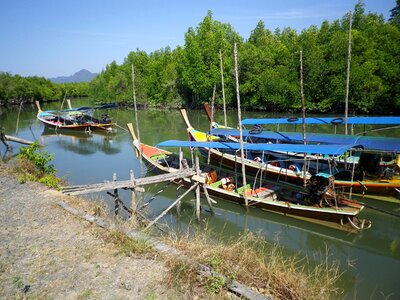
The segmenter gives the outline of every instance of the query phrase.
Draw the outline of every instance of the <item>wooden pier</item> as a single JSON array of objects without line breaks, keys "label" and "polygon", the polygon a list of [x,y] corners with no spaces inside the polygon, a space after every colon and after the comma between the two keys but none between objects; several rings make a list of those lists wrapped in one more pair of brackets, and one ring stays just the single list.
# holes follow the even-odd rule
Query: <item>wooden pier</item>
[{"label": "wooden pier", "polygon": [[29,145],[33,144],[33,142],[20,138],[4,134],[0,127],[0,141],[6,146],[7,150],[9,150],[11,149],[11,145],[7,142],[10,141],[22,144]]},{"label": "wooden pier", "polygon": [[113,181],[101,183],[75,186],[69,187],[64,187],[62,190],[63,193],[69,195],[79,195],[110,190],[121,189],[132,189],[143,185],[152,184],[160,182],[169,181],[181,178],[191,177],[195,175],[196,171],[192,169],[184,169],[178,172],[152,176],[130,180],[120,181]]}]

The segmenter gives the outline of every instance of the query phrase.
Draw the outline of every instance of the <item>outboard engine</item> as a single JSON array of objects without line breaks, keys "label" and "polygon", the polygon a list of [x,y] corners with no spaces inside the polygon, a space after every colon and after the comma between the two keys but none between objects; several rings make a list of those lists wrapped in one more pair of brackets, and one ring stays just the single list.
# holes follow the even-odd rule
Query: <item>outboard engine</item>
[{"label": "outboard engine", "polygon": [[321,199],[323,194],[328,190],[330,185],[330,179],[322,176],[313,175],[309,180],[307,185],[307,189],[309,193],[311,203],[314,204],[319,203]]},{"label": "outboard engine", "polygon": [[380,158],[379,155],[378,155],[371,153],[367,153],[363,152],[360,157],[359,161],[359,165],[360,171],[366,175],[377,178],[381,176]]}]

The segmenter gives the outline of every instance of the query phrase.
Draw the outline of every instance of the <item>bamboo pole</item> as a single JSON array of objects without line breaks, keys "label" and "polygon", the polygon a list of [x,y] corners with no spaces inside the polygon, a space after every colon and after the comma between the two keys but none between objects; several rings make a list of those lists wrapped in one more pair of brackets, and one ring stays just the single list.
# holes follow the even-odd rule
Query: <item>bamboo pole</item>
[{"label": "bamboo pole", "polygon": [[241,154],[242,172],[243,179],[244,193],[243,193],[245,200],[245,205],[248,206],[248,201],[246,193],[247,186],[246,175],[244,156],[243,143],[243,134],[242,130],[241,113],[240,95],[239,88],[238,64],[237,59],[237,47],[235,42],[234,44],[234,54],[235,72],[236,88],[237,102],[238,118],[238,122],[240,134],[240,150]]},{"label": "bamboo pole", "polygon": [[[200,221],[201,206],[200,201],[200,185],[198,184],[196,188],[196,218],[199,223]],[[200,176],[199,159],[200,158],[196,155],[195,159],[196,175],[199,176]]]},{"label": "bamboo pole", "polygon": [[64,187],[62,190],[63,194],[74,195],[86,194],[90,193],[104,191],[121,188],[131,188],[135,187],[138,188],[138,186],[152,184],[164,181],[169,181],[181,178],[189,177],[195,175],[195,171],[191,169],[183,169],[182,171],[157,175],[135,179],[135,181],[127,180],[123,181],[99,183],[95,184],[81,185],[68,187]]},{"label": "bamboo pole", "polygon": [[348,41],[347,61],[347,68],[346,85],[345,104],[345,133],[347,136],[348,132],[348,104],[349,88],[350,72],[351,52],[351,39],[352,19],[352,13],[350,10],[349,15],[349,22]]},{"label": "bamboo pole", "polygon": [[[213,95],[211,101],[211,113],[210,126],[210,130],[209,141],[212,141],[212,131],[214,120],[214,109],[215,99],[216,89],[216,85],[214,85],[213,91]],[[211,149],[209,149],[208,152],[207,163],[210,164]]]},{"label": "bamboo pole", "polygon": [[[131,190],[131,221],[132,225],[136,226],[137,224],[137,208],[138,204],[137,197],[136,189],[134,186]],[[133,183],[135,179],[133,170],[130,170],[130,179]]]},{"label": "bamboo pole", "polygon": [[[177,199],[181,197],[181,188],[183,187],[182,183],[182,179],[180,179],[177,184],[176,193]],[[179,201],[176,206],[176,211],[178,218],[181,216],[181,201]]]},{"label": "bamboo pole", "polygon": [[[114,196],[114,204],[115,206],[114,211],[114,215],[117,216],[118,216],[119,212],[119,208],[118,195],[118,189],[114,189],[113,198]],[[117,176],[115,172],[113,175],[113,182],[116,182],[117,178]]]},{"label": "bamboo pole", "polygon": [[145,229],[146,230],[149,228],[161,218],[173,207],[180,201],[191,191],[196,188],[199,184],[200,183],[196,183],[192,186],[176,200],[163,212],[155,219],[150,223],[149,223]]},{"label": "bamboo pole", "polygon": [[6,153],[9,150],[11,150],[11,144],[10,146],[7,142],[7,139],[6,134],[5,136],[2,130],[2,128],[0,128],[0,142],[1,140],[6,147]]},{"label": "bamboo pole", "polygon": [[211,112],[210,129],[210,141],[213,139],[211,139],[212,137],[212,129],[214,121],[214,109],[215,101],[216,89],[216,85],[214,85],[213,89],[213,93],[211,101]]},{"label": "bamboo pole", "polygon": [[18,112],[16,127],[16,135],[18,135],[19,125],[20,114],[22,107],[23,101],[21,101],[20,104]]},{"label": "bamboo pole", "polygon": [[[137,107],[136,96],[135,83],[135,79],[134,66],[132,63],[131,67],[132,71],[132,90],[134,103],[135,117],[135,123],[137,132],[137,136],[139,144],[140,145],[140,140],[141,142],[140,135],[139,124],[138,120]],[[141,157],[142,157],[141,147],[139,146],[139,151],[140,157],[139,162],[140,166],[140,170],[142,170],[142,161]]]},{"label": "bamboo pole", "polygon": [[224,126],[227,127],[227,123],[226,106],[225,96],[224,83],[223,64],[222,57],[222,52],[220,48],[219,50],[220,63],[221,77],[222,92],[223,102],[224,120]]},{"label": "bamboo pole", "polygon": [[[182,160],[183,162],[183,152],[181,146],[179,149],[179,167],[181,172],[183,168]],[[176,211],[179,218],[181,215],[181,201],[179,201],[176,206]],[[181,193],[180,194],[180,189],[182,186],[182,179],[180,179],[179,182],[179,184],[176,191],[177,193],[177,198],[179,198]]]},{"label": "bamboo pole", "polygon": [[209,195],[208,191],[206,187],[206,184],[203,184],[202,187],[203,187],[204,193],[206,197],[206,199],[208,203],[208,205],[212,215],[215,215],[215,213],[213,209],[212,202],[212,200]]},{"label": "bamboo pole", "polygon": [[[7,141],[11,141],[16,142],[21,144],[30,145],[34,143],[35,142],[30,141],[20,138],[8,135],[4,135],[4,140]],[[3,137],[2,138],[3,140]]]},{"label": "bamboo pole", "polygon": [[[305,115],[306,111],[305,106],[304,92],[303,83],[303,62],[302,51],[300,51],[300,90],[301,94],[302,112],[302,128],[303,140],[303,144],[306,145],[306,134]],[[306,169],[307,163],[307,158],[306,153],[304,153],[303,172],[303,185],[306,186],[306,182],[307,180],[306,176],[307,168]]]}]

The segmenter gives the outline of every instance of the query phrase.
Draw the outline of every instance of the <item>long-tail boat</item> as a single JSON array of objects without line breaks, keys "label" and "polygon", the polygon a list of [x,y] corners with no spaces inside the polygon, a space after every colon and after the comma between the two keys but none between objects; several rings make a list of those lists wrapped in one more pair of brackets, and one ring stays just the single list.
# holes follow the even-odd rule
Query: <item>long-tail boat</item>
[{"label": "long-tail boat", "polygon": [[[277,184],[260,177],[248,178],[247,185],[243,187],[241,175],[234,172],[206,164],[200,164],[200,175],[180,181],[187,187],[196,182],[201,182],[209,195],[243,204],[248,201],[249,206],[259,207],[266,210],[336,228],[356,230],[365,229],[371,227],[371,221],[359,220],[358,215],[362,210],[364,206],[356,201],[349,200],[341,194],[337,194],[330,186],[330,181],[323,178],[324,184],[317,178],[306,188],[297,185],[287,184]],[[166,150],[139,142],[134,132],[132,125],[128,123],[128,127],[133,139],[133,143],[137,156],[141,155],[149,170],[158,173],[170,173],[177,172],[183,168],[188,168],[191,164],[190,160],[180,160],[180,156]],[[174,147],[179,147],[179,143],[170,145]]]},{"label": "long-tail boat", "polygon": [[[335,146],[341,149],[341,145],[350,145],[355,149],[362,146],[363,150],[357,162],[355,158],[347,158],[348,168],[338,168],[336,164],[348,154],[347,150],[335,156],[330,156],[318,155],[311,156],[311,151],[306,151],[308,159],[307,164],[307,172],[304,172],[304,159],[299,156],[295,157],[289,149],[291,144],[299,145],[302,141],[302,134],[290,132],[286,133],[268,131],[253,133],[249,129],[241,134],[248,141],[262,143],[268,142],[280,145],[280,150],[262,152],[258,151],[246,151],[245,167],[247,172],[254,175],[263,170],[271,178],[287,181],[293,183],[300,184],[304,183],[304,175],[308,181],[312,175],[317,175],[327,177],[334,175],[334,183],[336,187],[352,188],[352,191],[367,194],[399,194],[400,184],[400,157],[398,156],[386,163],[381,162],[377,153],[367,153],[365,148],[377,151],[390,151],[395,153],[400,151],[400,139],[392,138],[343,136],[332,135],[327,136],[318,134],[308,134],[307,141],[313,140],[309,146],[319,146],[318,142],[327,141],[331,138],[337,142]],[[181,113],[187,128],[189,140],[200,142],[211,140],[217,141],[224,137],[236,137],[240,135],[239,130],[233,129],[213,129],[210,134],[196,130],[191,125],[185,109],[181,109]],[[206,149],[203,153],[214,164],[221,164],[230,168],[240,168],[242,162],[233,151],[221,151],[217,149]],[[284,140],[286,143],[278,144]],[[317,140],[313,141],[314,136]],[[334,143],[330,142],[325,145]]]},{"label": "long-tail boat", "polygon": [[[304,124],[323,125],[343,125],[346,123],[349,125],[400,125],[400,116],[361,116],[347,117],[347,123],[345,118],[340,116],[335,116],[331,117],[308,117],[304,118]],[[285,118],[250,118],[241,120],[241,124],[244,126],[249,125],[265,125],[288,124],[293,124],[298,125],[303,123],[303,119],[300,117],[291,117]],[[206,102],[203,107],[211,123],[213,118],[210,105]],[[215,127],[222,128],[226,128],[215,122]]]},{"label": "long-tail boat", "polygon": [[42,111],[42,110],[38,101],[35,101],[36,105],[38,109],[37,119],[41,121],[45,126],[49,128],[58,129],[79,130],[84,131],[100,129],[110,131],[112,127],[112,121],[107,115],[103,115],[100,119],[93,117],[92,112],[92,108],[83,107],[81,108],[74,108],[62,110],[52,110]]}]

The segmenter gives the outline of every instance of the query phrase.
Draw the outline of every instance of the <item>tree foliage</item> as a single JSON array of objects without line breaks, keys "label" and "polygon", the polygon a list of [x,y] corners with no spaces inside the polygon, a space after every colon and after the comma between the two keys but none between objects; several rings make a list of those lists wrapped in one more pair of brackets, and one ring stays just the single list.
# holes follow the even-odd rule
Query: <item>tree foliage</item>
[{"label": "tree foliage", "polygon": [[[185,44],[172,50],[168,47],[155,51],[149,54],[138,49],[129,53],[121,65],[113,61],[91,82],[89,87],[54,85],[41,78],[24,78],[4,73],[0,75],[0,99],[41,99],[60,98],[66,92],[78,95],[88,94],[101,102],[120,102],[129,105],[133,101],[132,64],[135,71],[135,88],[137,101],[141,106],[162,107],[197,107],[211,99],[215,85],[217,106],[222,102],[219,50],[222,54],[226,103],[233,108],[236,102],[233,62],[233,45],[237,42],[238,49],[239,77],[242,105],[248,109],[276,111],[300,111],[299,64],[299,51],[303,52],[304,88],[307,110],[314,112],[343,112],[346,81],[349,14],[332,22],[324,21],[319,27],[315,25],[303,30],[299,33],[291,28],[277,29],[273,32],[268,29],[263,21],[259,21],[246,42],[229,24],[216,21],[210,10],[196,28],[189,28],[185,34]],[[389,113],[400,114],[400,51],[399,0],[397,0],[396,7],[391,10],[391,18],[386,22],[381,14],[366,13],[364,4],[361,0],[356,4],[352,16],[352,42],[350,76],[349,113]]]},{"label": "tree foliage", "polygon": [[32,76],[34,77],[24,77],[17,75],[12,75],[8,73],[0,73],[0,105],[14,104],[18,104],[22,102],[27,103],[31,103],[37,100],[44,101],[61,99],[66,96],[73,97],[77,97],[88,96],[89,92],[89,83],[82,82],[80,83],[53,83],[49,80],[42,77]]}]

